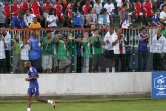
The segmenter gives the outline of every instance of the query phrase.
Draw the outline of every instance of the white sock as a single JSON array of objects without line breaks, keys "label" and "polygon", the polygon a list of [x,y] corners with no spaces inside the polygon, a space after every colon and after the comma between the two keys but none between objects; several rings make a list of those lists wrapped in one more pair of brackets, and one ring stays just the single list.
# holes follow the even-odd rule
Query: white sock
[{"label": "white sock", "polygon": [[115,70],[115,67],[112,67],[112,71],[114,74]]},{"label": "white sock", "polygon": [[106,73],[109,73],[109,68],[106,68]]},{"label": "white sock", "polygon": [[48,100],[48,103],[52,104],[54,102],[52,100]]},{"label": "white sock", "polygon": [[27,111],[30,111],[30,108],[27,108]]}]

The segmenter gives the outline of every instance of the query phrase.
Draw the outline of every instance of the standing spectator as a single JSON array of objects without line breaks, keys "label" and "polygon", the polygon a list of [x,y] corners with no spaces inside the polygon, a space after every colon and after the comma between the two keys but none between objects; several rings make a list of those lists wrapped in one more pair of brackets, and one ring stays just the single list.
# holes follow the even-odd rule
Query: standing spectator
[{"label": "standing spectator", "polygon": [[112,0],[107,0],[107,2],[104,6],[105,9],[106,7],[107,11],[108,14],[112,25],[114,24],[113,21],[114,10],[115,8],[114,3],[113,5]]},{"label": "standing spectator", "polygon": [[93,7],[90,5],[90,0],[86,0],[85,5],[83,5],[82,10],[83,14],[86,15],[88,14],[88,10]]},{"label": "standing spectator", "polygon": [[27,0],[23,0],[20,5],[20,11],[25,13],[26,10],[29,9],[29,5]]},{"label": "standing spectator", "polygon": [[50,2],[50,0],[46,0],[46,1],[43,5],[43,13],[44,11],[43,15],[46,19],[47,17],[47,16],[50,11],[53,7],[53,6]]},{"label": "standing spectator", "polygon": [[157,32],[157,36],[156,34],[154,38],[153,36],[152,44],[150,48],[150,52],[153,53],[153,67],[154,71],[159,71],[163,70],[162,67],[163,60],[164,54],[166,51],[166,41],[165,37],[161,34],[161,29],[158,29]]},{"label": "standing spectator", "polygon": [[151,25],[152,27],[156,26],[160,26],[161,25],[159,15],[160,13],[158,9],[154,11],[155,13],[153,16]]},{"label": "standing spectator", "polygon": [[23,38],[23,41],[21,45],[20,44],[21,52],[21,59],[20,57],[21,63],[20,61],[21,65],[20,63],[20,69],[21,73],[26,73],[27,71],[24,67],[24,63],[27,61],[29,61],[29,52],[31,48],[31,47],[28,43],[26,39],[27,38]]},{"label": "standing spectator", "polygon": [[98,33],[98,31],[96,28],[93,33],[94,33],[94,37],[90,39],[92,40],[91,41],[93,52],[93,59],[92,72],[94,72],[96,64],[97,66],[98,64],[98,72],[101,72],[102,64],[102,54],[103,52],[102,47],[103,41],[101,37]]},{"label": "standing spectator", "polygon": [[84,17],[86,17],[86,23],[85,25],[88,29],[89,27],[90,29],[91,25],[96,25],[97,23],[97,16],[94,12],[94,9],[92,8],[89,9],[89,14],[88,14]]},{"label": "standing spectator", "polygon": [[40,36],[40,31],[37,31],[40,27],[41,29],[41,26],[39,22],[37,22],[37,17],[34,17],[33,20],[34,21],[30,24],[29,28],[31,28],[34,32],[35,30],[38,36]]},{"label": "standing spectator", "polygon": [[11,5],[12,9],[11,15],[12,14],[14,16],[18,16],[18,14],[20,10],[20,6],[18,4],[17,0],[13,0],[13,4]]},{"label": "standing spectator", "polygon": [[30,10],[28,9],[25,10],[24,21],[25,23],[25,27],[29,27],[29,25],[33,22],[33,18],[36,16],[34,14],[30,14]]},{"label": "standing spectator", "polygon": [[148,54],[148,46],[147,48],[148,41],[150,37],[150,36],[151,35],[147,34],[146,29],[147,28],[143,27],[141,28],[141,32],[138,36],[139,43],[138,44],[138,71],[146,71],[147,64]]},{"label": "standing spectator", "polygon": [[166,5],[164,5],[163,8],[163,10],[160,14],[160,21],[165,27],[166,25]]},{"label": "standing spectator", "polygon": [[108,13],[107,15],[107,11],[104,7],[101,11],[101,12],[98,17],[98,24],[100,24],[96,27],[100,28],[104,28],[110,26],[110,21]]},{"label": "standing spectator", "polygon": [[0,73],[6,73],[5,70],[5,57],[6,59],[5,55],[5,51],[6,45],[5,40],[2,36],[2,32],[0,29]]},{"label": "standing spectator", "polygon": [[108,31],[105,36],[104,38],[105,46],[105,50],[106,48],[105,53],[105,57],[106,69],[106,73],[109,73],[109,67],[110,67],[109,63],[110,61],[108,60],[111,60],[112,66],[112,72],[115,72],[115,59],[114,50],[112,44],[113,40],[112,42],[113,38],[118,38],[116,33],[113,29],[113,27],[108,27],[107,29]]},{"label": "standing spectator", "polygon": [[9,27],[10,21],[11,17],[10,19],[10,11],[11,7],[8,2],[8,0],[5,1],[4,9],[5,17],[6,15],[5,27]]},{"label": "standing spectator", "polygon": [[39,18],[40,18],[41,14],[40,16],[40,9],[41,7],[39,2],[36,1],[38,0],[33,0],[32,4],[30,6],[32,13],[33,14]]},{"label": "standing spectator", "polygon": [[120,22],[121,28],[128,28],[130,26],[129,21],[129,13],[127,11],[127,4],[123,4],[123,6],[121,7],[123,7],[121,11],[119,12],[120,18]]},{"label": "standing spectator", "polygon": [[136,20],[138,20],[141,26],[142,26],[143,15],[142,10],[142,5],[140,1],[141,0],[136,0],[138,1],[134,3],[135,13],[134,13]]},{"label": "standing spectator", "polygon": [[31,50],[29,52],[29,60],[30,60],[33,67],[36,67],[34,68],[38,70],[36,71],[40,71],[41,65],[40,67],[41,63],[41,58],[40,60],[41,56],[41,48],[38,43],[38,39],[37,41],[38,37],[37,39],[38,36],[36,32],[32,32],[30,37],[29,41],[28,41],[31,47]]},{"label": "standing spectator", "polygon": [[15,73],[19,73],[20,65],[20,44],[21,46],[20,36],[21,35],[17,34],[14,36],[14,40],[13,51],[13,61],[14,59],[13,64],[13,72]]},{"label": "standing spectator", "polygon": [[23,12],[19,12],[18,16],[14,16],[12,19],[12,26],[11,27],[15,28],[19,28],[20,29],[24,27],[25,25],[24,20],[23,16],[24,18],[24,16]]},{"label": "standing spectator", "polygon": [[5,69],[7,73],[10,73],[11,70],[10,69],[11,63],[10,65],[11,51],[11,35],[9,34],[10,33],[5,30],[7,29],[3,27],[2,30],[2,35],[5,40],[6,46],[5,50],[6,64],[5,62],[6,66]]},{"label": "standing spectator", "polygon": [[72,13],[72,4],[71,0],[68,0],[68,4],[65,11],[65,15],[67,15],[67,21],[66,21],[68,26],[71,27]]},{"label": "standing spectator", "polygon": [[57,27],[58,19],[59,18],[55,16],[55,10],[53,9],[51,9],[48,15],[46,20],[49,28],[52,28]]},{"label": "standing spectator", "polygon": [[5,25],[6,15],[5,17],[4,9],[2,4],[0,4],[0,27],[4,27]]},{"label": "standing spectator", "polygon": [[103,7],[102,4],[101,0],[95,0],[96,2],[94,5],[94,9],[96,14],[99,15]]}]

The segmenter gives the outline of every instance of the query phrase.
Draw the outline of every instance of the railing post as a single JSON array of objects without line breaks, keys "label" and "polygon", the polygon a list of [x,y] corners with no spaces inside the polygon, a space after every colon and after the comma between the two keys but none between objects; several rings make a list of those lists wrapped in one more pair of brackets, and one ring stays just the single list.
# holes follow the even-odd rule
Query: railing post
[{"label": "railing post", "polygon": [[13,36],[14,34],[12,33],[14,33],[12,29],[11,32],[11,57],[10,61],[11,65],[11,71],[9,72],[14,73],[13,70],[13,41],[14,43],[13,38],[14,40]]},{"label": "railing post", "polygon": [[[136,57],[135,50],[135,46],[136,36],[135,38],[136,34],[136,32],[134,29],[130,29],[132,30],[132,36],[133,34],[132,38],[133,36],[132,43],[132,71],[135,72],[135,67],[136,63],[135,58]],[[135,31],[135,35],[134,32],[134,30]]]}]

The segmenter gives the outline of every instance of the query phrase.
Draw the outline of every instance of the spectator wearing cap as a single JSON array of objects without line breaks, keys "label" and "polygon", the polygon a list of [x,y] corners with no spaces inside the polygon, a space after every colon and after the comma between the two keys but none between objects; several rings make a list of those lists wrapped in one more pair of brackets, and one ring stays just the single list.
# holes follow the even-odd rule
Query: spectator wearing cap
[{"label": "spectator wearing cap", "polygon": [[83,5],[82,10],[83,14],[86,15],[88,14],[88,10],[93,7],[90,5],[90,0],[86,0],[85,4]]},{"label": "spectator wearing cap", "polygon": [[53,8],[53,6],[50,2],[50,0],[46,0],[46,1],[43,5],[43,13],[44,11],[43,15],[46,19],[47,17],[47,16],[52,8]]},{"label": "spectator wearing cap", "polygon": [[107,15],[107,11],[104,7],[101,11],[101,12],[98,17],[98,25],[99,23],[98,28],[104,28],[110,26],[110,21],[108,13]]},{"label": "spectator wearing cap", "polygon": [[86,20],[85,27],[90,28],[92,24],[93,25],[96,25],[97,23],[97,15],[95,13],[93,8],[90,8],[89,11],[89,13],[85,16]]},{"label": "spectator wearing cap", "polygon": [[101,0],[95,0],[95,3],[93,7],[95,9],[95,13],[98,15],[99,15],[103,7]]},{"label": "spectator wearing cap", "polygon": [[5,70],[5,57],[6,59],[5,55],[5,51],[6,45],[5,40],[2,36],[2,32],[0,29],[0,73],[6,73]]},{"label": "spectator wearing cap", "polygon": [[13,4],[11,5],[12,9],[12,14],[11,12],[12,16],[18,16],[18,14],[20,10],[20,6],[18,4],[17,0],[13,0]]},{"label": "spectator wearing cap", "polygon": [[3,27],[2,30],[2,36],[4,39],[6,44],[5,53],[6,61],[6,65],[5,69],[7,73],[10,73],[11,69],[10,71],[11,64],[10,66],[11,51],[11,36],[7,30],[5,30],[7,29]]},{"label": "spectator wearing cap", "polygon": [[8,0],[6,0],[4,6],[4,11],[6,18],[5,27],[9,27],[10,21],[11,17],[10,19],[10,12],[11,6],[9,4]]},{"label": "spectator wearing cap", "polygon": [[165,27],[166,25],[166,5],[164,5],[163,8],[163,10],[160,14],[160,21]]},{"label": "spectator wearing cap", "polygon": [[24,27],[25,26],[24,17],[24,13],[23,12],[19,12],[18,16],[14,16],[12,19],[12,23],[11,27],[15,28],[19,28],[19,29]]},{"label": "spectator wearing cap", "polygon": [[25,27],[29,27],[29,26],[33,21],[33,17],[34,19],[35,15],[30,13],[30,9],[26,9],[25,12],[24,19],[25,23]]},{"label": "spectator wearing cap", "polygon": [[138,71],[146,71],[147,64],[148,54],[148,47],[147,44],[148,46],[148,41],[150,37],[150,36],[151,35],[147,34],[146,29],[147,28],[143,27],[141,28],[141,32],[138,36]]},{"label": "spectator wearing cap", "polygon": [[20,11],[25,12],[27,8],[28,9],[29,9],[29,5],[27,0],[23,0],[20,5]]},{"label": "spectator wearing cap", "polygon": [[40,18],[41,14],[40,16],[40,9],[41,7],[39,2],[36,1],[38,0],[33,0],[33,1],[30,6],[32,14],[33,14],[39,18]]},{"label": "spectator wearing cap", "polygon": [[55,14],[55,10],[53,9],[51,9],[48,15],[46,20],[49,28],[53,28],[59,26],[57,25],[58,21],[58,17],[54,15],[57,15]]}]

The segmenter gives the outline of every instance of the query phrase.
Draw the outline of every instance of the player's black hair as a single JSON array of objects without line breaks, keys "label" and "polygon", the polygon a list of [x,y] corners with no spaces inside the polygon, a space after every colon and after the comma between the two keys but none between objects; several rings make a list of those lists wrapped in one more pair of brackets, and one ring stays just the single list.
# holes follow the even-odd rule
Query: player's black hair
[{"label": "player's black hair", "polygon": [[47,33],[52,33],[52,31],[51,30],[47,30],[46,33],[49,34]]},{"label": "player's black hair", "polygon": [[122,6],[123,8],[128,6],[127,5],[125,2]]}]

